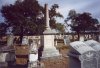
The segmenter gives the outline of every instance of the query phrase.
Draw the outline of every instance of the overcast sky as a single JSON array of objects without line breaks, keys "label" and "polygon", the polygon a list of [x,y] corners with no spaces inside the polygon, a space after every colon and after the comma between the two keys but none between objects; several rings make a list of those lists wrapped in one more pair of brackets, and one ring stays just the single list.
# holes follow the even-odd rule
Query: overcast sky
[{"label": "overcast sky", "polygon": [[[95,18],[99,19],[100,22],[100,1],[100,0],[38,0],[41,5],[45,5],[43,4],[48,3],[49,5],[49,7],[54,4],[58,4],[59,5],[59,9],[58,10],[64,17],[65,19],[67,17],[69,10],[73,9],[77,10],[75,11],[79,13],[86,12],[90,12],[94,18]],[[0,9],[2,5],[9,4],[13,4],[15,0],[0,0]],[[3,19],[0,13],[0,21],[3,21]],[[57,19],[58,21],[63,22],[64,19]]]}]

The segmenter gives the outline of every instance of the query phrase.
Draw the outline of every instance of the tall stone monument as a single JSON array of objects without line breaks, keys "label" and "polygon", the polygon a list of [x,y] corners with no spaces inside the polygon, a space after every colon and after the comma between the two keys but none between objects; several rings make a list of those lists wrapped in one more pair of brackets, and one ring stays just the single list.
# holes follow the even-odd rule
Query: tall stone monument
[{"label": "tall stone monument", "polygon": [[59,56],[60,55],[59,52],[54,45],[54,35],[52,35],[52,33],[56,33],[55,32],[51,30],[49,23],[49,15],[48,6],[49,5],[45,4],[46,12],[46,16],[45,14],[46,18],[45,16],[46,20],[46,30],[42,33],[44,34],[42,39],[43,41],[44,48],[42,54],[42,58],[46,58],[50,57]]}]

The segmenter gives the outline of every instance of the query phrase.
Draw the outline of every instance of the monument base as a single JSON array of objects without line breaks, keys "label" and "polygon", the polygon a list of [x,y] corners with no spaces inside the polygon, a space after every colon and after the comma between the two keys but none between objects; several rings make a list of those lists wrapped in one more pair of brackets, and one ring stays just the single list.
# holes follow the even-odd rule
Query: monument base
[{"label": "monument base", "polygon": [[60,56],[62,55],[60,55],[58,50],[55,49],[57,48],[52,48],[54,49],[47,49],[42,52],[42,57],[40,58],[46,58],[55,57],[58,56],[56,57]]},{"label": "monument base", "polygon": [[44,35],[43,38],[43,42],[44,48],[42,54],[42,58],[54,57],[55,56],[60,56],[59,52],[54,45],[54,35]]}]

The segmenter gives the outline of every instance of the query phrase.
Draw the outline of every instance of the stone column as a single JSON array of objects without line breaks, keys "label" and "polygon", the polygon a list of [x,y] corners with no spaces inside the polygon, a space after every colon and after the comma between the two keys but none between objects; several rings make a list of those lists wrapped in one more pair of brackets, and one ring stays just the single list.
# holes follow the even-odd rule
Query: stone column
[{"label": "stone column", "polygon": [[42,54],[42,58],[50,57],[59,56],[60,55],[59,52],[54,45],[54,35],[50,35],[53,33],[54,33],[51,29],[49,25],[49,15],[48,6],[49,5],[45,4],[46,12],[46,16],[45,14],[46,18],[46,30],[42,33],[44,34],[42,38],[43,42],[42,42],[44,47],[43,50]]},{"label": "stone column", "polygon": [[48,6],[49,5],[45,4],[46,14],[45,16],[46,20],[46,29],[50,29],[49,22],[49,13]]}]

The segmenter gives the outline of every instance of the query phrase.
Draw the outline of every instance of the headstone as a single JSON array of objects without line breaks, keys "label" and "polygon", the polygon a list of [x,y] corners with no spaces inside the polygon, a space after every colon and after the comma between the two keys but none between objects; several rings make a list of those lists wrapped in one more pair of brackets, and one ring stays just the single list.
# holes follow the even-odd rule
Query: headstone
[{"label": "headstone", "polygon": [[28,39],[25,37],[23,37],[22,41],[22,45],[28,45]]},{"label": "headstone", "polygon": [[38,52],[38,44],[37,46],[36,42],[33,42],[30,46],[30,54],[37,54]]},{"label": "headstone", "polygon": [[7,46],[9,46],[13,45],[14,37],[13,35],[7,35]]},{"label": "headstone", "polygon": [[51,34],[56,32],[52,31],[49,25],[49,15],[48,6],[49,5],[45,4],[46,12],[46,30],[42,33],[44,34],[42,38],[43,42],[44,50],[43,48],[42,58],[51,57],[60,55],[58,50],[55,48],[54,43],[54,35],[51,35]]},{"label": "headstone", "polygon": [[65,45],[69,45],[70,41],[69,36],[66,36],[65,34],[64,39],[64,43]]},{"label": "headstone", "polygon": [[84,41],[84,36],[81,35],[79,39],[79,41]]},{"label": "headstone", "polygon": [[94,40],[89,40],[85,42],[85,43],[93,48],[97,51],[98,57],[98,68],[100,68],[100,43]]},{"label": "headstone", "polygon": [[13,28],[11,27],[9,27],[7,33],[7,46],[9,46],[13,45],[14,37],[12,31]]},{"label": "headstone", "polygon": [[68,56],[69,54],[69,68],[97,68],[97,64],[98,60],[97,62],[98,58],[97,60],[97,54],[95,50],[91,47],[80,41],[77,41],[70,43],[70,50]]},{"label": "headstone", "polygon": [[38,57],[38,46],[36,42],[34,40],[33,42],[30,46],[30,51],[29,58],[29,62],[28,67],[30,68],[37,67]]}]

